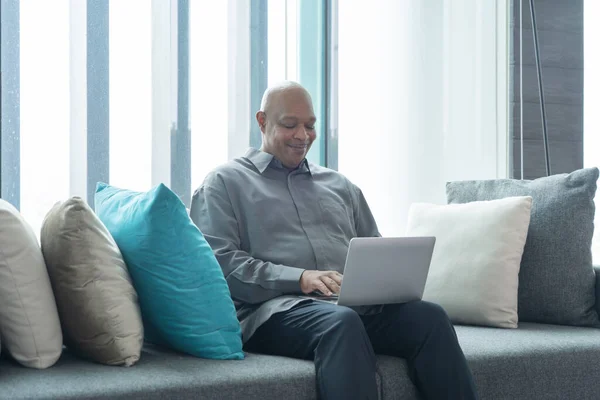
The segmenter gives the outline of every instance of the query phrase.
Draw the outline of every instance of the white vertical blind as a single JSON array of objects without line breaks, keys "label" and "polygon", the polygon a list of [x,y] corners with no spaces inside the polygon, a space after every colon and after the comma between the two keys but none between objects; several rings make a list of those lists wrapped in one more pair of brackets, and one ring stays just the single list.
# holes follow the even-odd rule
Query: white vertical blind
[{"label": "white vertical blind", "polygon": [[161,183],[170,186],[171,180],[171,129],[176,118],[172,110],[176,101],[176,91],[172,89],[176,83],[177,72],[173,66],[177,56],[176,18],[176,3],[163,0],[152,0],[151,10],[152,16],[152,30],[151,34],[152,48],[152,63],[151,67],[152,81],[151,87],[152,93],[151,97],[152,105],[152,160],[151,183],[153,187]]},{"label": "white vertical blind", "polygon": [[268,9],[267,18],[268,22],[267,26],[268,66],[267,72],[268,76],[268,85],[272,85],[277,82],[285,80],[287,75],[286,66],[286,14],[287,0],[268,0],[267,5]]},{"label": "white vertical blind", "polygon": [[87,3],[79,0],[69,0],[70,11],[69,42],[70,59],[69,78],[69,89],[70,97],[69,101],[70,131],[70,195],[86,199],[87,193],[87,87]]},{"label": "white vertical blind", "polygon": [[21,212],[38,236],[44,217],[56,201],[69,197],[70,153],[69,50],[69,0],[47,2],[42,0],[22,0],[20,4],[20,109],[21,129],[20,146],[21,168]]},{"label": "white vertical blind", "polygon": [[269,86],[284,80],[298,80],[298,13],[298,0],[268,0],[268,11],[267,15],[268,21],[267,31],[268,55],[268,70],[267,70]]},{"label": "white vertical blind", "polygon": [[298,22],[298,9],[299,5],[297,0],[286,0],[286,11],[285,20],[286,26],[285,30],[286,34],[286,49],[285,53],[286,69],[286,80],[298,81]]},{"label": "white vertical blind", "polygon": [[[600,30],[597,25],[598,18],[600,18],[600,3],[595,0],[585,0],[584,5],[584,123],[584,167],[600,167],[600,118],[598,114],[600,107],[600,79],[597,74],[600,69],[600,50],[596,39],[600,34]],[[593,256],[595,264],[600,264],[600,200],[600,190],[598,190],[595,199],[596,206],[595,229],[592,247]]]},{"label": "white vertical blind", "polygon": [[382,233],[387,236],[404,234],[408,210],[412,202],[445,203],[445,183],[450,180],[503,178],[507,176],[507,138],[506,69],[501,67],[507,60],[507,1],[485,2],[474,0],[451,1],[389,0],[376,0],[369,2],[339,1],[339,170],[362,188],[372,208]]},{"label": "white vertical blind", "polygon": [[227,161],[227,126],[226,122],[228,118],[228,28],[228,3],[224,1],[203,0],[190,2],[190,91],[191,141],[192,193],[202,182],[207,173],[219,165]]},{"label": "white vertical blind", "polygon": [[110,136],[109,140],[110,184],[132,190],[145,191],[151,189],[152,157],[152,36],[152,3],[146,0],[111,0],[109,8],[109,56]]},{"label": "white vertical blind", "polygon": [[250,1],[228,0],[228,16],[227,23],[229,27],[236,27],[230,29],[228,33],[228,64],[227,68],[228,78],[228,85],[226,89],[228,93],[227,144],[227,154],[229,160],[244,154],[243,153],[248,148],[250,131],[248,112],[250,108],[250,70],[247,66],[250,62],[250,42],[248,38],[250,23]]}]

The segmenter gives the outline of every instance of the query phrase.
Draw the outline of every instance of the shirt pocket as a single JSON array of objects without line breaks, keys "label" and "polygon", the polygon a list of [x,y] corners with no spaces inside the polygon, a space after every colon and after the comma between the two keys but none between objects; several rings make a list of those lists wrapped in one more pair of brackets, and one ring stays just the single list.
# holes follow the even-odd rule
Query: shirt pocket
[{"label": "shirt pocket", "polygon": [[332,199],[321,199],[319,202],[322,214],[322,225],[327,234],[347,245],[349,244],[350,239],[356,235],[353,216],[350,208],[342,202],[337,202]]}]

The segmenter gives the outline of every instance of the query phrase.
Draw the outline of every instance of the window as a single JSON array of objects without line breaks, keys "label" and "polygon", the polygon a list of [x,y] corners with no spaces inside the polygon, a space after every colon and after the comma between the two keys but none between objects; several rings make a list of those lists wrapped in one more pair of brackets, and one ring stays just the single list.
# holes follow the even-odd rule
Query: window
[{"label": "window", "polygon": [[234,157],[241,156],[249,145],[260,146],[261,136],[254,119],[266,86],[282,79],[296,80],[305,85],[313,96],[319,136],[308,156],[311,161],[325,165],[327,161],[328,97],[328,21],[332,16],[325,0],[261,0],[239,1],[168,0],[162,1],[80,0],[22,0],[18,2],[2,2],[1,68],[2,72],[1,197],[14,204],[38,233],[44,217],[54,203],[75,195],[85,198],[92,206],[96,182],[101,181],[132,190],[145,191],[161,182],[170,186],[188,206],[192,193],[210,170]]},{"label": "window", "polygon": [[[251,44],[252,56],[256,60],[252,63],[251,80],[259,84],[252,94],[252,103],[257,111],[261,100],[262,92],[268,86],[282,80],[290,80],[297,81],[304,85],[312,96],[317,120],[316,129],[318,136],[307,157],[309,161],[319,164],[325,164],[326,156],[325,139],[327,135],[326,94],[326,70],[327,26],[326,22],[327,6],[325,0],[253,0],[251,4],[251,20],[254,26]],[[259,142],[260,133],[251,115],[251,124],[254,144]]]},{"label": "window", "polygon": [[[594,40],[600,34],[600,30],[596,25],[597,18],[600,18],[600,4],[592,0],[586,0],[584,3],[584,166],[589,167],[600,167],[600,137],[598,133],[600,126],[600,119],[598,116],[598,110],[600,106],[600,79],[597,73],[600,69],[600,50]],[[596,264],[600,263],[600,202],[598,199],[600,196],[600,189],[595,197],[596,203],[595,233],[593,240],[592,248],[594,263]]]}]

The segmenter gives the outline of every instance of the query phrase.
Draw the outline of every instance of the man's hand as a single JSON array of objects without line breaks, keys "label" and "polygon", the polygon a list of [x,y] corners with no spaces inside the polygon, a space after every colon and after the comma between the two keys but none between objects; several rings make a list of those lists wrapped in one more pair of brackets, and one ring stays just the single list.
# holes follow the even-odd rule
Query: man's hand
[{"label": "man's hand", "polygon": [[300,286],[303,293],[309,294],[317,290],[327,296],[331,296],[333,294],[338,294],[341,286],[343,275],[335,271],[305,270],[302,274],[300,280]]}]

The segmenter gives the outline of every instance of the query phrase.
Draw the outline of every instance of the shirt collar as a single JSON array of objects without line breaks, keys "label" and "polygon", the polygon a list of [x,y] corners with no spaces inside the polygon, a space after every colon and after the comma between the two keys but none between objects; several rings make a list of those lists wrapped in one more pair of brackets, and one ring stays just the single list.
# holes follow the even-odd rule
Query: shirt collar
[{"label": "shirt collar", "polygon": [[[278,167],[284,168],[280,161],[270,154],[254,148],[249,148],[244,156],[251,162],[252,162],[259,172],[262,175],[272,162],[274,165],[276,162]],[[301,172],[306,172],[311,173],[310,168],[308,161],[304,159],[301,164],[299,168]]]}]

